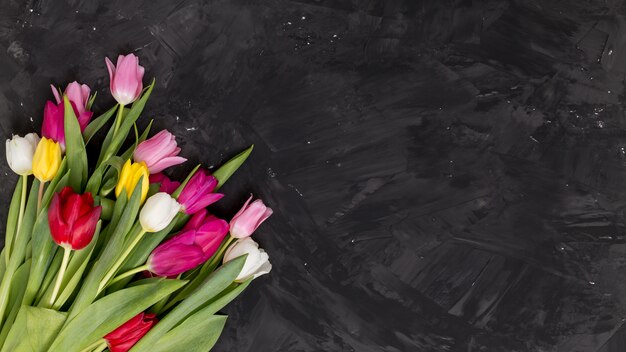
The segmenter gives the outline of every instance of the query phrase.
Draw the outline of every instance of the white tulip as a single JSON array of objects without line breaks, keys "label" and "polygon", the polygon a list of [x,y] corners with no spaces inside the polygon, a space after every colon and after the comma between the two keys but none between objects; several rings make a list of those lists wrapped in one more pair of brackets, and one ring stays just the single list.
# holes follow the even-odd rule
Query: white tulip
[{"label": "white tulip", "polygon": [[7,161],[11,169],[16,173],[20,175],[28,175],[32,174],[32,162],[35,151],[40,140],[39,136],[35,133],[30,133],[23,137],[14,134],[11,139],[6,139],[6,155]]},{"label": "white tulip", "polygon": [[167,193],[163,192],[160,192],[153,195],[147,199],[140,213],[139,218],[140,223],[144,231],[149,232],[157,232],[167,227],[176,215],[181,209],[181,205]]},{"label": "white tulip", "polygon": [[240,273],[235,280],[239,282],[244,281],[251,277],[253,278],[269,273],[272,268],[268,254],[253,240],[249,237],[245,237],[237,240],[225,253],[223,262],[225,263],[241,256],[247,254],[247,257],[243,267]]}]

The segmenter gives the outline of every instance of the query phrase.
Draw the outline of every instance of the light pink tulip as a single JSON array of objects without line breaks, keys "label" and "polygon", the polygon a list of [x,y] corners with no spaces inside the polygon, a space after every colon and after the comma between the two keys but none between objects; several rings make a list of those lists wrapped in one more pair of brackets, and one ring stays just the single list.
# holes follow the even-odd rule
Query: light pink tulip
[{"label": "light pink tulip", "polygon": [[107,57],[105,60],[110,78],[110,89],[113,96],[116,101],[123,106],[131,103],[138,99],[143,88],[142,80],[144,73],[144,67],[140,66],[138,57],[133,54],[125,55],[118,55],[117,65],[114,65]]},{"label": "light pink tulip", "polygon": [[171,166],[180,164],[186,161],[187,159],[177,156],[181,150],[177,145],[175,140],[175,136],[166,130],[162,130],[151,138],[139,144],[133,154],[135,162],[145,162],[149,170],[150,174],[158,173]]},{"label": "light pink tulip", "polygon": [[232,219],[230,223],[230,232],[232,237],[239,238],[243,238],[251,236],[254,231],[268,218],[273,214],[273,210],[265,205],[262,200],[258,199],[251,203],[252,195],[240,210]]}]

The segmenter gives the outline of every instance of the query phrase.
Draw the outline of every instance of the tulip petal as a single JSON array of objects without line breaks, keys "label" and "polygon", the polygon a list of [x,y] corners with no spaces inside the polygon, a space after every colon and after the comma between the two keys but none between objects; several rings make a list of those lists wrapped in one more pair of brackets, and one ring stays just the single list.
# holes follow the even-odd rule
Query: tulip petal
[{"label": "tulip petal", "polygon": [[184,163],[188,159],[181,157],[175,156],[173,157],[167,157],[162,159],[156,163],[148,166],[150,173],[156,173],[160,172],[169,167],[177,165]]},{"label": "tulip petal", "polygon": [[200,246],[175,243],[169,246],[166,251],[162,251],[157,255],[156,253],[151,256],[148,261],[148,266],[151,272],[159,276],[170,276],[179,274],[192,269],[196,267],[205,261],[205,256]]},{"label": "tulip petal", "polygon": [[49,206],[48,216],[48,220],[52,238],[56,243],[60,245],[69,244],[68,227],[63,218],[61,214],[61,197],[58,193],[54,193],[53,197]]},{"label": "tulip petal", "polygon": [[85,247],[90,243],[93,238],[96,226],[101,214],[101,206],[93,208],[93,210],[84,216],[80,218],[78,218],[72,227],[71,241],[72,249],[77,250],[81,249]]},{"label": "tulip petal", "polygon": [[186,214],[187,212],[191,214],[216,202],[221,199],[224,195],[223,194],[215,193],[211,193],[204,195],[188,208],[185,209]]},{"label": "tulip petal", "polygon": [[204,222],[208,214],[208,212],[206,209],[202,209],[192,214],[192,216],[184,226],[182,230],[180,231],[194,230],[198,230],[200,227]]},{"label": "tulip petal", "polygon": [[55,86],[51,84],[50,86],[52,90],[53,95],[55,98],[57,104],[60,104],[62,100],[61,99],[59,95],[59,91],[58,90]]},{"label": "tulip petal", "polygon": [[105,64],[106,64],[109,75],[110,80],[112,83],[115,72],[115,66],[108,57],[105,57]]}]

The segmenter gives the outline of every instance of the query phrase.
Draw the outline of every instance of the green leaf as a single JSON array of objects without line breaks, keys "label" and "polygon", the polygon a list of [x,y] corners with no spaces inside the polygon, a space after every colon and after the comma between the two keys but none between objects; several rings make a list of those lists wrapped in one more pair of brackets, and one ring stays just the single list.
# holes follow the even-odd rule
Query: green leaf
[{"label": "green leaf", "polygon": [[42,300],[42,296],[46,293],[46,291],[52,284],[52,283],[56,278],[56,273],[61,264],[62,259],[64,251],[59,249],[59,246],[55,244],[55,249],[54,256],[52,260],[44,278],[40,286],[39,292],[38,292],[34,302],[38,307],[42,307],[45,305]]},{"label": "green leaf", "polygon": [[88,125],[83,132],[83,137],[86,145],[91,139],[110,119],[115,113],[117,106],[116,105],[98,117],[92,120]]},{"label": "green leaf", "polygon": [[[131,253],[118,272],[122,273],[144,264],[154,248],[156,248],[171,232],[178,221],[176,220],[183,219],[188,220],[190,216],[183,213],[178,213],[166,228],[158,232],[148,234],[142,238],[136,248]],[[130,277],[110,286],[108,289],[111,293],[125,287],[132,278]]]},{"label": "green leaf", "polygon": [[48,223],[48,208],[43,208],[37,220],[32,233],[32,250],[33,252],[30,276],[22,304],[25,305],[31,305],[35,299],[51,264],[58,247],[52,239]]},{"label": "green leaf", "polygon": [[6,248],[3,248],[0,253],[0,282],[2,278],[3,277],[6,270],[6,264],[5,260]]},{"label": "green leaf", "polygon": [[105,156],[107,156],[107,152],[112,142],[114,134],[114,129],[117,119],[120,118],[118,109],[122,109],[122,114],[121,118],[123,119],[130,109],[122,108],[119,104],[114,107],[118,112],[117,116],[112,125],[109,129],[101,146],[100,153],[96,164],[96,168],[99,168],[102,162],[105,161]]},{"label": "green leaf", "polygon": [[84,141],[81,133],[80,126],[76,117],[74,111],[68,98],[64,96],[64,121],[66,152],[66,156],[70,173],[68,184],[78,193],[82,193],[83,186],[87,179],[87,170],[88,166],[87,157]]},{"label": "green leaf", "polygon": [[86,110],[91,110],[92,106],[95,101],[97,94],[97,92],[93,92],[95,93],[89,98],[87,103],[86,106]]},{"label": "green leaf", "polygon": [[68,323],[60,332],[48,350],[49,352],[59,351],[70,352],[74,351],[78,352],[101,338],[155,303],[177,289],[183,286],[185,282],[180,280],[159,280],[161,281],[131,287],[105,296],[87,307]]},{"label": "green leaf", "polygon": [[246,160],[252,151],[255,145],[251,145],[251,146],[231,159],[219,168],[212,175],[219,180],[216,190],[220,188],[237,170]]},{"label": "green leaf", "polygon": [[227,316],[219,316],[205,313],[201,311],[193,315],[161,338],[158,342],[151,350],[153,352],[168,352],[172,351],[203,352],[210,351],[217,341],[226,323]]},{"label": "green leaf", "polygon": [[25,352],[41,352],[45,351],[64,323],[66,314],[52,310],[34,307],[23,306],[20,311],[9,333],[1,352],[12,352],[16,351]]},{"label": "green leaf", "polygon": [[0,317],[4,317],[8,305],[9,293],[14,274],[19,267],[23,262],[25,257],[27,245],[31,238],[31,235],[35,220],[37,201],[37,191],[39,187],[39,181],[35,179],[32,184],[21,225],[14,241],[14,248],[10,258],[4,275],[0,284]]},{"label": "green leaf", "polygon": [[4,321],[0,335],[0,345],[3,345],[6,339],[10,329],[14,322],[18,314],[27,284],[31,264],[31,260],[28,260],[20,266],[14,275],[9,296],[9,313]]},{"label": "green leaf", "polygon": [[179,197],[182,191],[187,184],[191,178],[197,171],[200,167],[202,165],[198,164],[188,175],[186,178],[172,194],[172,197],[176,199]]},{"label": "green leaf", "polygon": [[107,198],[99,197],[98,202],[101,207],[102,205],[101,219],[106,220],[111,220],[112,217],[115,204],[115,201],[112,200]]},{"label": "green leaf", "polygon": [[[69,312],[68,319],[72,319],[96,299],[99,284],[109,268],[113,265],[124,249],[124,244],[128,233],[131,232],[139,231],[140,227],[135,221],[139,210],[141,198],[141,187],[143,180],[142,178],[135,188],[131,197],[128,201],[120,218],[114,230],[107,231],[107,235],[108,239],[104,248],[100,253],[98,259],[82,283],[81,288]],[[125,197],[125,193],[121,195]]]},{"label": "green leaf", "polygon": [[[88,246],[80,250],[73,251],[72,256],[70,260],[61,284],[59,294],[56,300],[52,306],[50,306],[50,299],[52,295],[53,285],[49,285],[41,300],[41,304],[45,308],[51,308],[57,310],[61,308],[72,294],[82,279],[82,275],[89,262],[100,233],[101,221],[99,221],[94,234],[94,237]],[[55,269],[55,278],[58,274],[58,268]]]},{"label": "green leaf", "polygon": [[69,178],[69,172],[67,172],[67,160],[64,156],[58,172],[56,176],[51,181],[47,187],[45,192],[42,198],[42,209],[47,208],[55,192],[59,192],[62,188],[66,186]]},{"label": "green leaf", "polygon": [[186,299],[173,309],[157,324],[132,348],[131,352],[149,352],[166,333],[179,324],[205,303],[218,295],[230,285],[241,271],[246,257],[245,255],[228,262],[210,276],[207,279],[203,285]]},{"label": "green leaf", "polygon": [[16,231],[19,213],[20,203],[22,190],[26,181],[26,177],[20,176],[16,185],[9,208],[5,235],[5,246],[6,250],[5,255],[5,268],[8,264],[9,260],[12,250],[14,238]]}]

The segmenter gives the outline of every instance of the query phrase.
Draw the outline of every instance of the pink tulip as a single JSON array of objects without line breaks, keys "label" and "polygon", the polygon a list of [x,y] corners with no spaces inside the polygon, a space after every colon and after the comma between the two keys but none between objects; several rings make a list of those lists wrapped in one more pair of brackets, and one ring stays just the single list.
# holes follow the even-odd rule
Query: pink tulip
[{"label": "pink tulip", "polygon": [[265,205],[262,200],[258,199],[249,204],[252,199],[252,195],[240,210],[232,219],[230,223],[230,228],[231,236],[237,238],[243,238],[251,236],[254,231],[268,218],[273,214],[273,210]]},{"label": "pink tulip", "polygon": [[180,164],[186,161],[187,159],[177,156],[181,150],[177,145],[175,140],[175,136],[166,130],[162,130],[151,138],[139,144],[133,154],[135,162],[145,162],[151,174],[158,173],[171,166]]},{"label": "pink tulip", "polygon": [[125,55],[118,55],[117,65],[114,65],[107,57],[105,60],[110,78],[110,87],[111,93],[116,101],[121,105],[127,105],[137,100],[140,95],[143,88],[142,80],[144,73],[144,67],[140,66],[138,57],[133,54]]},{"label": "pink tulip", "polygon": [[222,198],[224,194],[212,193],[218,184],[218,180],[207,171],[200,169],[191,178],[182,191],[177,200],[182,205],[183,211],[187,214],[193,214]]},{"label": "pink tulip", "polygon": [[[63,149],[65,148],[64,121],[64,105],[61,97],[57,89],[51,84],[52,91],[57,104],[47,100],[44,110],[44,116],[42,126],[42,135],[48,138],[60,143]],[[90,92],[90,88],[86,85],[75,81],[67,85],[64,93],[68,98],[71,104],[80,126],[81,132],[85,129],[93,115],[93,112],[87,110]]]},{"label": "pink tulip", "polygon": [[155,174],[149,174],[149,181],[152,185],[152,183],[159,183],[160,185],[159,192],[165,192],[171,194],[180,186],[180,182],[170,180],[168,177],[161,173],[157,173]]},{"label": "pink tulip", "polygon": [[192,269],[203,263],[215,254],[224,238],[228,232],[228,223],[211,215],[197,230],[193,229],[185,231],[177,235],[155,248],[148,259],[147,264],[148,270],[159,276],[166,276],[171,277]]}]

